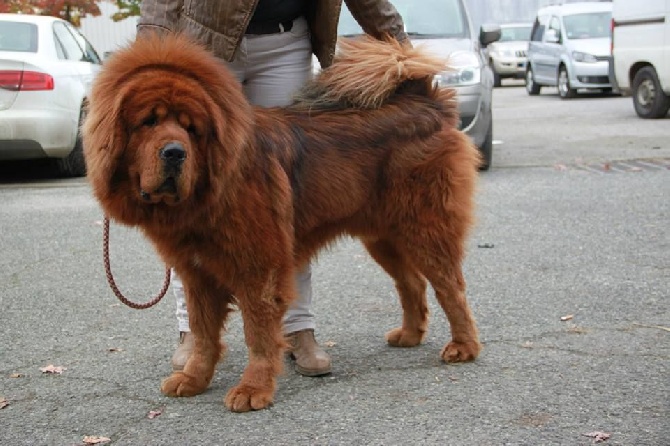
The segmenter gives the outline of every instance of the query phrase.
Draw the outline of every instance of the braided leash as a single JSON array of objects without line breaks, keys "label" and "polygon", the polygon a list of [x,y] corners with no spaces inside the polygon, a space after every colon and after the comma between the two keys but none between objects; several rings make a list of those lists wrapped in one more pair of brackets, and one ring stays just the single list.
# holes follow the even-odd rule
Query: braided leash
[{"label": "braided leash", "polygon": [[103,257],[106,275],[110,287],[119,300],[126,305],[135,309],[146,309],[151,307],[158,303],[165,295],[170,285],[170,268],[166,268],[166,272],[165,281],[163,287],[155,297],[151,301],[141,304],[136,303],[129,300],[124,296],[118,288],[114,280],[111,270],[109,254],[109,226],[110,228],[109,218],[105,216],[104,220],[103,239]]}]

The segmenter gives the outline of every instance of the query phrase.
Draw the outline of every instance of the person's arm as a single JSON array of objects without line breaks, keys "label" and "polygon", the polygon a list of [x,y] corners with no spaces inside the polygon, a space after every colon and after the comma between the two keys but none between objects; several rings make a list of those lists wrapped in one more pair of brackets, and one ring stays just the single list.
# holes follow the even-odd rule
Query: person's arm
[{"label": "person's arm", "polygon": [[344,0],[351,13],[366,33],[376,38],[381,38],[385,35],[389,35],[400,42],[410,44],[409,40],[404,30],[404,24],[401,16],[393,5],[388,0]]},{"label": "person's arm", "polygon": [[137,27],[138,36],[148,31],[163,33],[174,32],[178,30],[180,16],[183,5],[183,0],[142,0],[140,7],[140,16]]}]

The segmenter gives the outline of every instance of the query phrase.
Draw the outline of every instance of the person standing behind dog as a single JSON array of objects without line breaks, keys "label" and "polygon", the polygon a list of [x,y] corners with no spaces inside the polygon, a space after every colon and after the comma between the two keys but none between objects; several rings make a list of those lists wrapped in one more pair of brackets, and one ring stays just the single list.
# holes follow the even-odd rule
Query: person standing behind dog
[{"label": "person standing behind dog", "polygon": [[[218,57],[224,60],[239,80],[250,103],[264,107],[284,106],[290,104],[293,94],[312,76],[312,53],[316,56],[323,68],[330,65],[334,55],[342,0],[237,0],[231,1],[209,0],[144,0],[141,4],[141,13],[138,25],[138,35],[152,31],[160,33],[183,31],[205,45]],[[314,334],[315,318],[311,310],[312,293],[311,268],[308,264],[296,277],[299,296],[291,305],[284,319],[284,330],[289,339],[291,357],[295,359],[297,372],[306,376],[318,376],[331,373],[331,358],[317,343]],[[346,5],[365,32],[377,38],[389,35],[400,41],[409,43],[401,16],[388,0],[345,0]],[[179,344],[172,357],[173,370],[182,370],[195,345],[189,327],[183,285],[173,270],[173,283],[177,304],[177,317],[180,334]]]}]

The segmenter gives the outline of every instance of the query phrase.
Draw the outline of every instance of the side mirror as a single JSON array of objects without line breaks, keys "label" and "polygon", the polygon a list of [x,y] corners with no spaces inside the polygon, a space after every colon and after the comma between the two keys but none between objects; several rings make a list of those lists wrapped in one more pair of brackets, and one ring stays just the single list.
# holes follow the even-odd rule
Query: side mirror
[{"label": "side mirror", "polygon": [[500,39],[501,35],[501,29],[499,25],[487,24],[481,26],[479,36],[479,42],[482,47],[485,47],[494,42]]},{"label": "side mirror", "polygon": [[548,29],[546,32],[545,41],[548,43],[559,43],[559,37],[555,29]]}]

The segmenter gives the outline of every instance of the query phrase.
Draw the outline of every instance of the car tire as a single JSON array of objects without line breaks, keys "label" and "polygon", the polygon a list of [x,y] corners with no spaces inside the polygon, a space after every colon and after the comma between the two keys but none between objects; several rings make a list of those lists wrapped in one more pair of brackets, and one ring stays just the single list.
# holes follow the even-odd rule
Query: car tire
[{"label": "car tire", "polygon": [[66,157],[55,160],[55,166],[57,175],[64,177],[78,177],[86,175],[86,168],[83,150],[83,146],[81,136],[81,128],[85,115],[84,109],[82,108],[80,115],[76,140],[74,148]]},{"label": "car tire", "polygon": [[558,81],[558,88],[559,96],[563,99],[567,99],[574,98],[578,92],[570,86],[569,77],[567,70],[565,66],[561,66],[559,70]]},{"label": "car tire", "polygon": [[[501,76],[494,70],[496,69],[492,69],[493,72],[494,88],[501,87]],[[491,66],[493,67],[493,61],[490,62]]]},{"label": "car tire", "polygon": [[484,141],[479,149],[481,156],[481,162],[479,167],[479,171],[488,171],[492,163],[493,139],[493,120],[491,119]]},{"label": "car tire", "polygon": [[526,90],[529,95],[540,95],[541,86],[535,82],[533,72],[531,66],[529,65],[526,72],[525,80],[525,84]]},{"label": "car tire", "polygon": [[654,119],[663,118],[667,113],[670,108],[670,98],[665,94],[661,88],[656,71],[653,67],[648,66],[639,70],[636,74],[633,81],[631,92],[635,110],[639,117],[645,119]]}]

